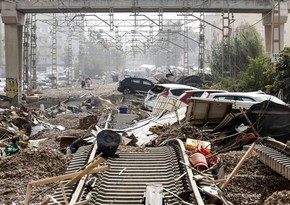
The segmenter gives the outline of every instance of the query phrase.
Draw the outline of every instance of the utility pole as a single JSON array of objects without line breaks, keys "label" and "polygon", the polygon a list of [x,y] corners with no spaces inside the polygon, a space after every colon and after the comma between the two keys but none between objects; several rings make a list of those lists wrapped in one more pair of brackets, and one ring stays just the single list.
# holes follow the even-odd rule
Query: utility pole
[{"label": "utility pole", "polygon": [[25,27],[24,25],[23,42],[23,67],[24,85],[26,85],[29,89],[30,85],[30,77],[29,60],[29,45],[30,45],[29,41],[30,35],[29,31],[30,19],[30,15],[27,15],[26,20]]},{"label": "utility pole", "polygon": [[84,61],[84,45],[85,41],[84,32],[84,17],[82,14],[81,18],[80,23],[81,30],[80,28],[79,46],[79,54],[78,59],[79,63],[78,61],[79,67],[78,65],[79,74],[83,75],[84,71],[84,65],[83,67]]},{"label": "utility pole", "polygon": [[163,8],[159,8],[159,15],[158,13],[159,19],[159,31],[163,31]]},{"label": "utility pole", "polygon": [[188,75],[189,73],[189,67],[188,63],[189,65],[188,52],[188,30],[189,32],[188,23],[188,14],[187,12],[184,16],[184,68],[185,70],[184,75]]},{"label": "utility pole", "polygon": [[57,40],[56,36],[57,22],[56,14],[54,12],[53,16],[52,25],[52,32],[51,30],[52,36],[52,49],[51,53],[52,57],[52,70],[51,68],[52,76],[52,88],[57,88],[58,83],[58,79],[57,62]]},{"label": "utility pole", "polygon": [[223,29],[222,27],[223,34],[222,41],[223,45],[222,54],[222,77],[228,77],[232,76],[231,66],[230,49],[230,19],[229,6],[226,11],[226,13],[224,10],[222,14],[223,18]]},{"label": "utility pole", "polygon": [[110,22],[110,31],[113,31],[114,29],[114,9],[112,8],[110,8],[110,14],[109,12]]},{"label": "utility pole", "polygon": [[204,19],[204,12],[201,12],[200,15],[200,24],[199,41],[199,58],[198,69],[198,73],[202,75],[203,80],[205,79],[204,70],[204,62],[205,56],[204,58],[205,44],[205,35],[204,30],[205,26]]},{"label": "utility pole", "polygon": [[36,28],[37,30],[36,23],[36,14],[34,13],[32,14],[31,15],[31,60],[31,64],[30,62],[32,73],[32,88],[35,89],[36,87],[37,74],[36,73],[36,53],[37,43]]},{"label": "utility pole", "polygon": [[68,80],[68,84],[71,84],[72,80],[72,68],[73,70],[72,65],[73,58],[72,49],[72,35],[73,31],[71,27],[69,27],[68,32],[67,39],[67,43],[68,47],[67,54],[68,58],[66,59],[68,60],[67,65],[66,71],[67,71]]},{"label": "utility pole", "polygon": [[[169,43],[167,45],[166,59],[166,63],[167,69],[170,69],[171,62],[170,61],[171,58],[170,57],[171,53],[170,52],[171,48],[169,47],[171,47]],[[171,35],[171,29],[169,30],[168,28],[167,33],[167,41],[170,42],[171,42],[170,33]]]}]

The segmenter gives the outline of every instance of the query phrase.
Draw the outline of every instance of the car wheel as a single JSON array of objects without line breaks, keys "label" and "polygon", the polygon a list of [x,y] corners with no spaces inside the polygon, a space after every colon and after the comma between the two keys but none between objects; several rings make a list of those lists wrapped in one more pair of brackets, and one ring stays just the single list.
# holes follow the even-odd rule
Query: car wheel
[{"label": "car wheel", "polygon": [[133,93],[132,92],[132,90],[130,88],[126,87],[125,89],[124,87],[123,94],[126,95]]}]

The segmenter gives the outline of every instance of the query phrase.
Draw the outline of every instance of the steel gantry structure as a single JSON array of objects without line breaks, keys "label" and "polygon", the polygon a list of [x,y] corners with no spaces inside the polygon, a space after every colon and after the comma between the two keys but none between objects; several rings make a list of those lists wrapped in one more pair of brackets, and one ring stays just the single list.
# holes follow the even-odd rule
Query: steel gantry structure
[{"label": "steel gantry structure", "polygon": [[[188,19],[186,23],[181,21],[183,19],[164,19],[160,20],[160,13],[158,19],[151,18],[144,14],[140,14],[134,15],[134,19],[115,19],[112,23],[111,18],[112,14],[110,14],[110,19],[106,19],[96,15],[97,14],[90,14],[86,15],[82,14],[77,14],[70,18],[58,18],[58,23],[61,25],[65,25],[66,21],[74,22],[74,28],[92,37],[97,41],[101,40],[95,37],[101,35],[103,40],[108,43],[111,42],[111,46],[120,51],[124,51],[122,45],[126,44],[128,41],[135,42],[131,45],[139,50],[144,53],[158,41],[164,38],[164,35],[169,35],[168,32],[171,31],[180,35],[184,38],[193,39],[183,34],[182,27],[183,25],[190,24],[196,21],[196,19]],[[51,25],[53,23],[49,20],[45,19],[40,19],[38,21],[47,23]],[[167,40],[171,44],[184,49],[185,45],[182,47],[171,41]],[[80,25],[76,22],[79,22],[79,18],[83,18],[84,25]],[[179,30],[176,32],[176,29],[171,29],[178,26]],[[194,41],[198,44],[198,39]],[[82,46],[81,42],[79,45]]]},{"label": "steel gantry structure", "polygon": [[[110,14],[110,25],[114,24],[114,18],[113,13],[126,12],[131,13],[135,15],[146,12],[154,12],[158,13],[169,12],[224,12],[232,13],[234,12],[243,13],[259,13],[266,14],[272,10],[272,0],[245,0],[219,0],[215,1],[193,0],[170,0],[166,1],[158,0],[129,0],[115,1],[89,0],[83,1],[73,0],[75,1],[67,0],[11,0],[7,1],[2,1],[0,5],[2,19],[5,26],[5,38],[6,80],[7,96],[14,97],[17,103],[21,101],[22,83],[22,76],[20,75],[22,72],[22,28],[25,23],[25,13],[71,13],[78,12],[86,13],[103,12]],[[281,2],[281,11],[273,16],[279,15],[280,34],[283,34],[283,26],[287,19],[290,6],[289,0]],[[275,35],[272,28],[272,20],[277,18],[264,18],[263,20],[266,30],[266,42],[277,41],[271,36]],[[226,11],[224,5],[225,2],[229,5]],[[284,39],[280,39],[280,48],[282,43]],[[158,17],[162,19],[162,15]],[[268,50],[269,46],[265,46]]]}]

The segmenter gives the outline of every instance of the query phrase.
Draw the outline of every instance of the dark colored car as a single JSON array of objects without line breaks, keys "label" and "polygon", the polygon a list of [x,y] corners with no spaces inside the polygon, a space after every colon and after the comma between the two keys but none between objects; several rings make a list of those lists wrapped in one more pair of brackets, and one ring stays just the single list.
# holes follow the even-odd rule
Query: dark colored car
[{"label": "dark colored car", "polygon": [[151,89],[154,85],[154,83],[149,80],[142,78],[138,78],[128,77],[130,78],[126,78],[119,82],[119,85],[117,89],[120,93],[121,92],[126,95],[129,94],[139,92],[146,92]]},{"label": "dark colored car", "polygon": [[204,83],[202,79],[198,76],[194,75],[189,75],[191,76],[183,76],[178,79],[178,81],[177,79],[175,83],[180,84],[196,87],[198,87],[202,86],[203,82]]}]

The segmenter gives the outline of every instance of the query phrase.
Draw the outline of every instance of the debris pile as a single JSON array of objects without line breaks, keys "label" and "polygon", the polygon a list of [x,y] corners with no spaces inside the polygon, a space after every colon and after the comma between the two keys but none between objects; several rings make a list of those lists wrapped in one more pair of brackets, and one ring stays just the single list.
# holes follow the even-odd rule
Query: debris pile
[{"label": "debris pile", "polygon": [[[271,196],[275,191],[286,190],[290,190],[290,186],[289,181],[259,161],[257,154],[254,151],[247,161],[243,165],[238,173],[233,179],[229,186],[225,189],[228,199],[234,204],[261,204],[266,203],[265,199]],[[225,173],[228,174],[233,170],[235,166],[245,153],[245,151],[231,151],[231,152],[220,154],[220,156],[223,160],[223,163],[225,167]],[[272,203],[275,204],[280,204],[278,203]]]},{"label": "debris pile", "polygon": [[[249,204],[263,204],[266,198],[276,191],[285,190],[290,190],[290,185],[286,179],[259,161],[258,155],[254,150],[255,144],[251,143],[263,141],[256,129],[257,125],[253,125],[246,114],[244,110],[236,110],[233,115],[227,101],[222,107],[220,102],[197,100],[182,114],[182,108],[178,109],[176,116],[171,112],[167,112],[160,117],[152,116],[146,121],[141,122],[135,127],[126,130],[129,134],[133,134],[143,146],[161,146],[173,139],[180,139],[184,142],[194,175],[194,178],[198,185],[204,198],[208,203]],[[255,106],[250,112],[255,113],[265,112],[265,110],[255,110]],[[242,151],[243,147],[248,147],[251,145],[249,152]],[[206,110],[202,107],[207,107],[207,112],[200,113],[200,110]],[[217,108],[208,110],[208,106]],[[269,103],[264,103],[271,107]],[[186,116],[184,122],[183,115]]]},{"label": "debris pile", "polygon": [[[27,183],[33,180],[60,175],[66,170],[67,165],[71,158],[69,158],[60,152],[54,149],[41,147],[43,148],[28,148],[24,149],[17,153],[12,156],[8,156],[0,160],[0,204],[12,204],[13,202],[17,204],[22,204],[25,196]],[[49,187],[39,187],[39,189],[35,190],[35,194],[39,193]]]},{"label": "debris pile", "polygon": [[[208,100],[191,100],[187,108],[181,104],[177,106],[175,101],[170,101],[158,110],[153,110],[150,114],[142,109],[142,99],[139,95],[127,97],[114,95],[103,97],[95,97],[90,93],[82,94],[78,92],[73,97],[66,99],[59,98],[45,103],[41,97],[40,102],[24,105],[17,109],[6,110],[1,114],[0,137],[0,184],[0,204],[20,203],[24,201],[27,183],[41,179],[56,176],[63,175],[71,156],[83,145],[96,144],[98,134],[105,130],[111,129],[120,141],[114,147],[114,153],[108,152],[108,157],[120,152],[148,152],[148,146],[162,146],[173,140],[178,139],[183,142],[190,165],[186,164],[192,171],[194,179],[204,200],[208,203],[241,204],[288,204],[290,186],[289,181],[259,161],[259,157],[254,148],[256,143],[260,143],[261,122],[269,123],[269,119],[262,118],[256,125],[252,120],[265,111],[263,105],[255,106],[248,114],[243,110],[232,110],[231,103],[227,102],[216,102]],[[33,196],[44,190],[49,186],[43,185],[33,189]],[[263,133],[276,132],[278,125],[263,129]],[[122,106],[126,106],[126,113],[119,112]],[[275,109],[275,105],[265,104],[270,107]],[[39,202],[44,200],[40,197],[35,201]],[[84,92],[92,92],[91,89]]]},{"label": "debris pile", "polygon": [[[64,144],[62,139],[66,137],[74,138],[74,141],[89,133],[88,129],[81,129],[80,126],[81,121],[88,116],[96,116],[95,121],[107,107],[96,106],[92,106],[88,109],[88,100],[82,112],[76,112],[70,107],[71,100],[48,98],[40,98],[40,101],[29,104],[22,105],[18,108],[14,108],[1,110],[0,141],[0,204],[23,204],[26,191],[27,182],[64,174],[66,168],[70,161],[72,155],[64,155],[65,149],[61,146]],[[33,196],[49,188],[51,186],[43,185],[33,189]],[[32,202],[42,202],[42,196],[40,196]],[[53,193],[55,188],[46,193]],[[80,104],[84,105],[83,100],[80,100]]]},{"label": "debris pile", "polygon": [[289,203],[290,195],[290,191],[288,190],[289,191],[283,190],[285,191],[281,191],[275,192],[265,200],[264,205],[268,205],[279,204],[288,205]]}]

